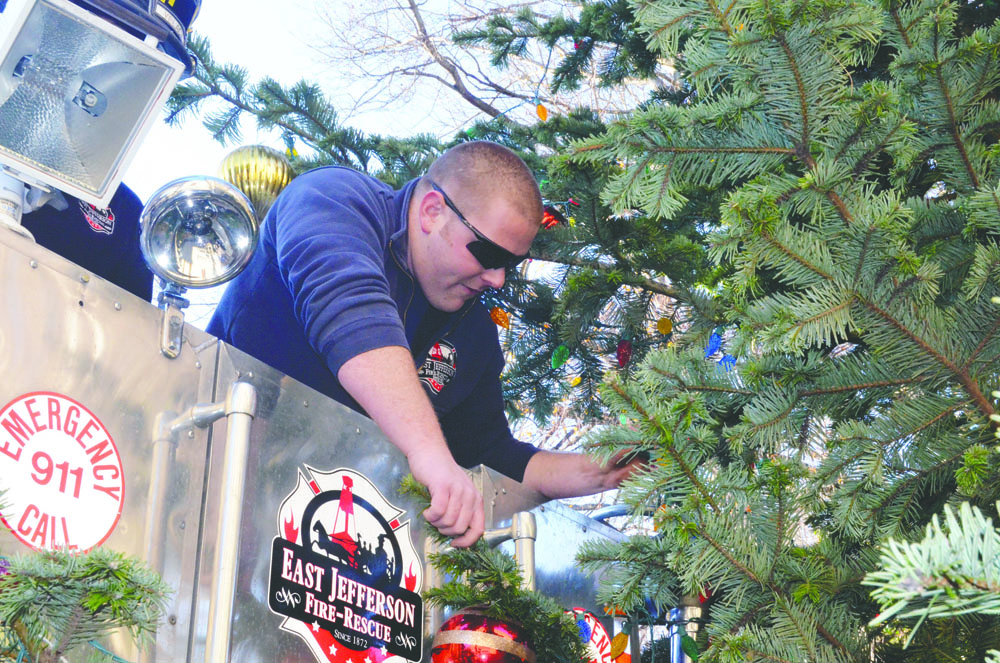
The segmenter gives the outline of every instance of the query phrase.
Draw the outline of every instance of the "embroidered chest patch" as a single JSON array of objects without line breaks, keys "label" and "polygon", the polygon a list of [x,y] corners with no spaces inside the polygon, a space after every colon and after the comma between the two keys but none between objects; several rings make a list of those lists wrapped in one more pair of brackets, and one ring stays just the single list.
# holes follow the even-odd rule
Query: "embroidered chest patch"
[{"label": "embroidered chest patch", "polygon": [[418,378],[430,391],[432,396],[438,394],[454,376],[457,368],[457,353],[454,345],[442,340],[433,345],[418,372]]},{"label": "embroidered chest patch", "polygon": [[89,203],[81,201],[79,203],[81,212],[88,223],[94,231],[110,235],[113,233],[115,217],[113,211],[109,208],[100,209]]}]

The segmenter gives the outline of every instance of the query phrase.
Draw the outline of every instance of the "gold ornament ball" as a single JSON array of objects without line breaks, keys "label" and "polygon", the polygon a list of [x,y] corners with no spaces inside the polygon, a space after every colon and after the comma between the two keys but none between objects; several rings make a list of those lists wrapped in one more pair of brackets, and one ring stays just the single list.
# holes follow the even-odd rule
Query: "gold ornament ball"
[{"label": "gold ornament ball", "polygon": [[262,220],[280,192],[295,176],[288,159],[279,151],[262,145],[251,145],[238,148],[226,156],[219,166],[219,176],[240,189],[250,200],[256,213],[258,222]]}]

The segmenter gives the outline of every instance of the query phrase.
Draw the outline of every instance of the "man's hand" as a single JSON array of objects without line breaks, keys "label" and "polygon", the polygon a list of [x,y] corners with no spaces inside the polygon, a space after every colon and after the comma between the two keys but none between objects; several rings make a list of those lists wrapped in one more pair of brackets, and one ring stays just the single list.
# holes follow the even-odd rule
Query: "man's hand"
[{"label": "man's hand", "polygon": [[392,443],[406,455],[413,477],[429,489],[432,504],[423,514],[426,520],[445,535],[459,537],[452,541],[454,547],[470,547],[484,532],[484,513],[482,497],[464,470],[458,466],[451,455],[433,409],[418,380],[412,358],[406,348],[389,346],[366,352],[347,361],[339,371],[338,377],[342,385],[378,425]]},{"label": "man's hand", "polygon": [[447,452],[446,457],[434,458],[432,454],[418,452],[409,458],[410,468],[414,478],[428,488],[431,498],[431,506],[423,512],[424,518],[444,535],[456,537],[451,543],[455,548],[469,547],[482,536],[484,529],[484,512],[482,496],[464,470],[458,466]]},{"label": "man's hand", "polygon": [[621,452],[605,465],[599,465],[586,455],[578,453],[563,453],[539,451],[530,460],[526,468],[523,483],[551,499],[588,495],[614,488],[648,462],[648,454],[639,454],[626,461],[629,452]]},{"label": "man's hand", "polygon": [[621,483],[641,468],[649,463],[650,457],[647,452],[636,453],[631,451],[621,451],[613,457],[611,461],[603,467],[603,482],[602,489],[605,490],[619,487]]}]

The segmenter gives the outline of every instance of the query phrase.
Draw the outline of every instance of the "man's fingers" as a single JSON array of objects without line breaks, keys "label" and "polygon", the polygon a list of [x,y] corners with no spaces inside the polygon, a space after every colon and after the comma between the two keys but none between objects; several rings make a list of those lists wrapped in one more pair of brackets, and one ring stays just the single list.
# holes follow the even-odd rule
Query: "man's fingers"
[{"label": "man's fingers", "polygon": [[484,513],[481,495],[472,487],[470,481],[470,486],[454,491],[446,490],[436,491],[432,496],[431,506],[423,514],[424,518],[444,535],[457,538],[452,541],[454,547],[466,547],[471,545],[482,536],[484,529]]},{"label": "man's fingers", "polygon": [[477,509],[473,516],[472,521],[469,528],[465,534],[455,539],[451,542],[452,547],[461,548],[470,546],[476,542],[482,535],[484,531],[484,514],[482,504],[480,501]]},{"label": "man's fingers", "polygon": [[478,493],[467,493],[463,491],[459,493],[454,492],[450,493],[447,506],[441,516],[435,521],[428,521],[447,536],[463,535],[469,528],[477,505],[481,500]]},{"label": "man's fingers", "polygon": [[439,528],[445,534],[451,536],[462,534],[468,529],[472,511],[470,500],[477,498],[479,496],[472,496],[463,490],[456,490],[451,493],[448,506],[442,520],[443,528]]},{"label": "man's fingers", "polygon": [[468,528],[468,523],[467,518],[464,522],[460,516],[450,515],[446,511],[446,514],[435,520],[425,517],[429,523],[446,536],[453,536],[465,533]]},{"label": "man's fingers", "polygon": [[431,490],[431,505],[423,512],[423,516],[432,526],[437,527],[445,513],[448,505],[448,495],[446,490]]},{"label": "man's fingers", "polygon": [[619,452],[612,458],[611,465],[617,468],[625,467],[634,464],[643,464],[650,462],[650,455],[648,451],[643,450],[639,451],[628,450],[624,450]]},{"label": "man's fingers", "polygon": [[425,520],[445,536],[458,538],[458,547],[471,546],[483,533],[483,504],[482,497],[469,476],[450,457],[445,460],[420,457],[411,461],[411,470],[417,480],[425,484],[430,492],[431,504],[423,513]]}]

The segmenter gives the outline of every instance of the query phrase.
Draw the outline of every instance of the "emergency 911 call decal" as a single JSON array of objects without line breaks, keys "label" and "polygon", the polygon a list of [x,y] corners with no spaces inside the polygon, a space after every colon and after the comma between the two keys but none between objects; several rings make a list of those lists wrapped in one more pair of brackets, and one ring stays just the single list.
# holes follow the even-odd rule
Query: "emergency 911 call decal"
[{"label": "emergency 911 call decal", "polygon": [[588,663],[612,663],[612,641],[604,627],[594,614],[582,608],[574,608],[569,612],[576,620],[581,637],[587,648]]},{"label": "emergency 911 call decal", "polygon": [[0,410],[0,488],[6,490],[3,500],[6,504],[0,519],[20,541],[37,550],[53,550],[86,551],[104,542],[114,529],[121,515],[124,495],[123,467],[118,450],[109,432],[100,420],[83,405],[64,395],[48,392],[33,392],[17,397]]},{"label": "emergency 911 call decal", "polygon": [[278,535],[272,542],[269,594],[269,609],[285,618],[280,627],[302,638],[320,663],[400,663],[422,659],[423,602],[418,593],[422,585],[422,562],[412,545],[409,520],[401,520],[405,512],[391,504],[366,477],[348,468],[325,472],[306,466],[305,472],[299,471],[297,485],[278,508]]}]

